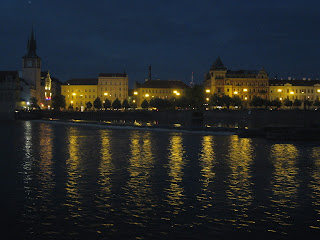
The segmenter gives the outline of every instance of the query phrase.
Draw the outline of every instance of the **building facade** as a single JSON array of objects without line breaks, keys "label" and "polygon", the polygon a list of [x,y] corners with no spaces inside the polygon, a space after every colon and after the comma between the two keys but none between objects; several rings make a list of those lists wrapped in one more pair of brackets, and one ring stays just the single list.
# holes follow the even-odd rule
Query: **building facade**
[{"label": "building facade", "polygon": [[66,108],[70,107],[70,106],[75,110],[79,110],[83,111],[86,107],[86,103],[89,102],[93,105],[94,100],[98,97],[98,79],[96,78],[86,78],[84,79],[73,79],[69,80],[61,85],[61,95],[65,96],[66,104]]},{"label": "building facade", "polygon": [[144,83],[140,84],[141,83],[136,83],[133,92],[133,96],[132,98],[137,107],[141,107],[141,103],[146,99],[148,102],[153,98],[161,98],[163,99],[178,98],[184,95],[188,86],[183,82],[179,80],[148,80]]},{"label": "building facade", "polygon": [[224,65],[219,56],[211,67],[209,71],[205,76],[204,86],[205,86],[208,96],[215,94],[222,95],[227,95],[231,97],[235,96],[239,96],[242,100],[247,101],[252,100],[253,96],[260,97],[264,99],[268,99],[268,93],[269,79],[268,75],[263,68],[259,71],[239,70],[238,71],[228,70]]},{"label": "building facade", "polygon": [[117,99],[122,103],[124,100],[128,99],[128,75],[125,73],[100,73],[98,78],[94,78],[72,79],[68,81],[61,85],[61,94],[65,96],[66,102],[66,106],[69,107],[70,105],[75,109],[82,110],[86,108],[86,103],[89,102],[93,105],[94,100],[99,97],[102,103],[107,99],[112,103]]},{"label": "building facade", "polygon": [[17,107],[17,103],[18,103],[20,97],[20,93],[19,88],[20,90],[19,81],[19,75],[18,71],[0,71],[0,120],[13,120],[14,118],[14,112]]},{"label": "building facade", "polygon": [[97,96],[103,101],[107,98],[111,103],[117,99],[122,103],[124,100],[128,100],[128,75],[125,73],[100,73],[98,79],[98,94]]},{"label": "building facade", "polygon": [[273,100],[278,99],[282,101],[286,99],[293,101],[296,99],[303,101],[307,100],[311,101],[315,101],[315,100],[320,98],[320,81],[318,80],[305,79],[303,80],[293,80],[290,79],[286,80],[270,80],[269,83],[269,92],[270,100]]}]

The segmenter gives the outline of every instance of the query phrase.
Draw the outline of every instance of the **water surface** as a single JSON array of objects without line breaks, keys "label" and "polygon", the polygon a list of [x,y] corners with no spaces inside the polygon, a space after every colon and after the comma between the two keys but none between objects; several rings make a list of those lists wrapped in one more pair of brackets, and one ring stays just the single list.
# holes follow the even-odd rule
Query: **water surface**
[{"label": "water surface", "polygon": [[[213,239],[224,239],[229,237],[254,236],[264,239],[280,239],[309,234],[320,235],[320,142],[276,142],[263,139],[240,138],[236,135],[218,136],[193,133],[141,131],[137,130],[118,130],[95,126],[46,123],[44,122],[23,121],[14,123],[3,123],[1,127],[3,134],[0,143],[7,143],[1,151],[1,161],[15,161],[15,192],[16,204],[7,206],[14,209],[16,225],[15,230],[22,239]],[[3,174],[2,180],[6,181]]]}]

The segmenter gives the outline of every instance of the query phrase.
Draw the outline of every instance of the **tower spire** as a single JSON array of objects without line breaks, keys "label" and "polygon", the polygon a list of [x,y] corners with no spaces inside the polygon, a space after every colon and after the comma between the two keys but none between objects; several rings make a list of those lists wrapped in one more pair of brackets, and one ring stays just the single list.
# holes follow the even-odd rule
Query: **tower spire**
[{"label": "tower spire", "polygon": [[27,49],[28,51],[26,56],[29,57],[37,57],[36,50],[36,39],[35,39],[33,26],[32,24],[32,29],[31,34],[29,39],[28,37],[28,42]]}]

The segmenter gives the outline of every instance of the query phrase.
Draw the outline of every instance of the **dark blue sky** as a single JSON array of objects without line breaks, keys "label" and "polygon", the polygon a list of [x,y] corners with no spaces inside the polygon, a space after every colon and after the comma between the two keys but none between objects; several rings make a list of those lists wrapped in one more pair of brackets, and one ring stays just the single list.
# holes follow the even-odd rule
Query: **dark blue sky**
[{"label": "dark blue sky", "polygon": [[257,70],[264,67],[270,76],[286,77],[290,76],[298,78],[303,77],[320,78],[320,30],[319,1],[278,0],[258,1],[248,0],[218,1],[212,0],[184,1],[164,0],[157,1],[143,0],[93,0],[89,1],[79,0],[0,0],[0,31],[1,49],[0,70],[21,70],[21,58],[26,52],[26,43],[33,23],[38,45],[37,53],[43,59],[43,70],[50,69],[53,75],[63,81],[77,77],[97,77],[99,72],[123,72],[124,66],[129,76],[130,86],[135,81],[143,81],[148,75],[148,64],[152,64],[153,78],[170,79],[178,79],[189,83],[193,71],[195,83],[202,83],[204,75],[219,54],[228,69],[242,69]]}]

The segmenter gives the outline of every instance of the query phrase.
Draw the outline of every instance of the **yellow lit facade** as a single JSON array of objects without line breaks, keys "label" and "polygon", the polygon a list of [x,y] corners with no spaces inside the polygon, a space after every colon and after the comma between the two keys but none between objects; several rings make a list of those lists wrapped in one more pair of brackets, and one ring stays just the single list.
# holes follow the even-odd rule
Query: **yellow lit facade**
[{"label": "yellow lit facade", "polygon": [[137,107],[141,107],[141,103],[146,99],[148,102],[153,98],[160,98],[165,99],[178,98],[184,95],[186,90],[188,87],[186,84],[181,81],[177,80],[149,80],[142,84],[137,83],[133,92],[133,100],[135,100]]},{"label": "yellow lit facade", "polygon": [[268,99],[268,88],[269,78],[266,72],[262,69],[259,71],[253,71],[241,70],[237,71],[227,70],[221,60],[219,56],[218,58],[212,66],[207,74],[206,74],[204,83],[206,91],[206,94],[211,95],[216,94],[223,95],[227,95],[231,97],[235,96],[239,96],[243,100],[252,100],[253,96],[258,96],[264,99]]},{"label": "yellow lit facade", "polygon": [[77,109],[80,110],[86,108],[86,103],[89,102],[93,105],[94,100],[98,97],[97,84],[98,80],[96,79],[71,79],[61,86],[61,94],[65,96],[66,102],[66,106],[67,108],[71,105],[75,111]]},{"label": "yellow lit facade", "polygon": [[98,83],[98,95],[103,102],[107,98],[111,103],[118,98],[118,100],[122,103],[125,99],[128,100],[128,75],[124,73],[123,74],[119,73],[101,73],[99,74]]},{"label": "yellow lit facade", "polygon": [[73,106],[74,111],[75,109],[82,110],[86,108],[86,103],[89,102],[93,105],[94,100],[99,97],[102,103],[107,98],[111,103],[118,98],[122,103],[125,99],[128,99],[128,78],[127,74],[115,73],[100,73],[98,78],[80,79],[71,79],[61,86],[61,94],[65,96],[66,102],[66,107]]},{"label": "yellow lit facade", "polygon": [[289,99],[289,100],[293,101],[296,99],[304,101],[305,100],[315,101],[318,97],[320,100],[320,81],[316,80],[270,80],[269,92],[270,100],[278,99],[281,100]]}]

